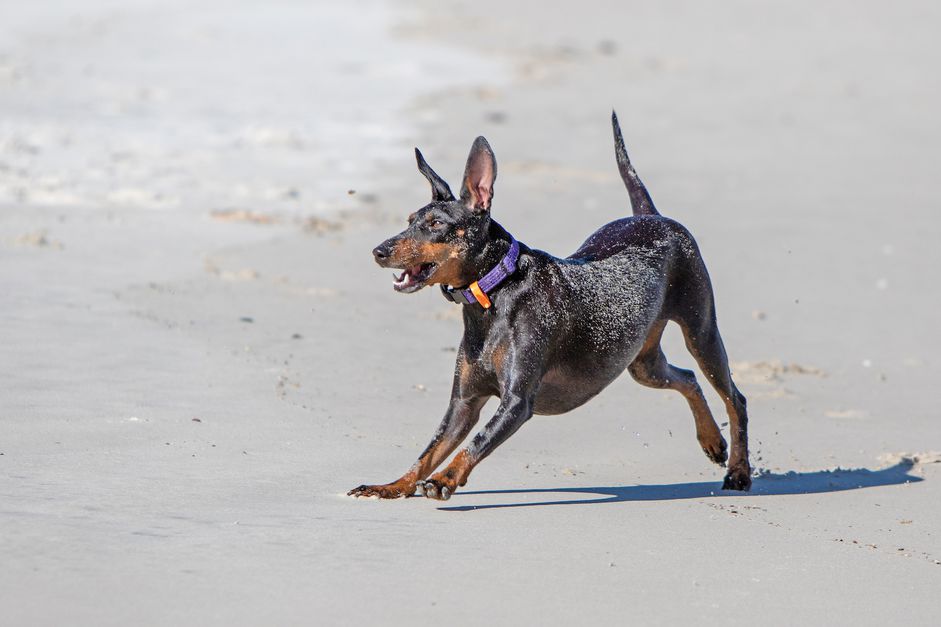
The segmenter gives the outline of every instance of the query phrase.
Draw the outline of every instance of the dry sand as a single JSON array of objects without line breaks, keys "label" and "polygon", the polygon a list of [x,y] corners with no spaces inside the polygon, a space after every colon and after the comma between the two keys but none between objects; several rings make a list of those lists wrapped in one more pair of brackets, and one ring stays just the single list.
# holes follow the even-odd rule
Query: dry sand
[{"label": "dry sand", "polygon": [[[941,10],[931,2],[650,3],[588,2],[547,10],[542,3],[289,3],[96,2],[5,6],[0,24],[0,621],[3,625],[620,624],[936,624],[941,580],[941,424],[937,407],[939,216]],[[500,162],[493,215],[527,244],[567,255],[596,227],[629,211],[615,167],[607,115],[617,107],[634,162],[662,212],[683,222],[697,237],[715,282],[721,330],[750,409],[755,488],[747,495],[720,492],[721,474],[698,450],[688,409],[679,395],[641,388],[625,376],[590,404],[566,416],[535,418],[475,471],[468,486],[446,503],[417,499],[383,502],[344,497],[358,483],[392,480],[408,467],[426,443],[445,408],[460,325],[456,309],[430,289],[406,298],[372,262],[368,251],[428,197],[409,152],[415,143],[454,185],[473,137],[486,134]],[[673,330],[665,348],[674,364],[692,365]]]}]

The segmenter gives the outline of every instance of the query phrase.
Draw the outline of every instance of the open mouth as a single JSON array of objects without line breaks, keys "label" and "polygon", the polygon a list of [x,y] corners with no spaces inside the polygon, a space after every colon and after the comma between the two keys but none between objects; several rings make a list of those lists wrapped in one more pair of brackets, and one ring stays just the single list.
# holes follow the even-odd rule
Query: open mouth
[{"label": "open mouth", "polygon": [[437,264],[431,263],[426,263],[405,269],[400,276],[393,275],[394,281],[393,286],[396,291],[408,293],[414,292],[422,287],[437,267]]}]

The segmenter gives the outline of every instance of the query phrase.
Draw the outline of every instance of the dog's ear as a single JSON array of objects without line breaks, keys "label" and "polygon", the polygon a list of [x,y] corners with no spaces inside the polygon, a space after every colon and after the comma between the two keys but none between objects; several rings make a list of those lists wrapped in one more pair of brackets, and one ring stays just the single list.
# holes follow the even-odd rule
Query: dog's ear
[{"label": "dog's ear", "polygon": [[430,167],[417,147],[416,146],[415,152],[418,168],[429,182],[432,189],[432,201],[451,201],[455,200],[448,184]]},{"label": "dog's ear", "polygon": [[489,212],[493,195],[493,186],[497,173],[497,164],[492,150],[486,139],[481,136],[474,141],[466,164],[461,193],[461,200],[467,208],[476,213]]}]

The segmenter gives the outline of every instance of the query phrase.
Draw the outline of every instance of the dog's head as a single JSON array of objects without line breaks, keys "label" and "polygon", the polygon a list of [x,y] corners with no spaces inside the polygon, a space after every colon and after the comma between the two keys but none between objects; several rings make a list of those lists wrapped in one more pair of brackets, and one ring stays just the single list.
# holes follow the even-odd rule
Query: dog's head
[{"label": "dog's head", "polygon": [[472,146],[466,165],[459,199],[454,197],[449,186],[427,163],[419,150],[415,150],[419,170],[431,184],[432,196],[431,202],[409,216],[407,229],[388,239],[373,250],[376,262],[383,267],[403,270],[402,274],[394,277],[394,290],[410,293],[432,284],[462,286],[476,280],[478,269],[472,264],[473,259],[486,243],[490,222],[490,209],[497,166],[492,150],[484,137],[478,137]]}]

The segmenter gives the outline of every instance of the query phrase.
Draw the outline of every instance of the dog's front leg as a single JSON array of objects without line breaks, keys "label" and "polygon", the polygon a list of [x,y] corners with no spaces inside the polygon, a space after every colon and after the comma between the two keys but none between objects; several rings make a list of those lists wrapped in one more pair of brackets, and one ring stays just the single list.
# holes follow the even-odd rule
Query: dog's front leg
[{"label": "dog's front leg", "polygon": [[517,392],[505,394],[500,406],[494,416],[481,432],[477,434],[470,445],[458,453],[447,467],[418,485],[426,497],[442,500],[448,500],[458,487],[465,485],[471,470],[526,422],[533,414],[534,395],[528,392],[522,393]]},{"label": "dog's front leg", "polygon": [[465,399],[452,397],[447,411],[432,440],[416,462],[402,477],[388,484],[376,485],[362,485],[350,491],[348,495],[359,497],[376,497],[384,499],[391,499],[411,496],[415,491],[417,483],[425,478],[452,453],[477,422],[482,408],[486,402],[486,397]]}]

